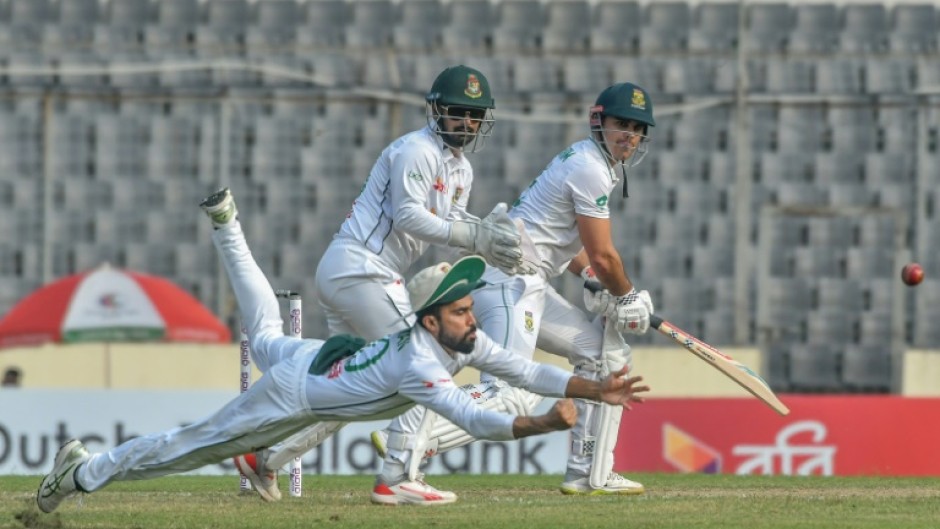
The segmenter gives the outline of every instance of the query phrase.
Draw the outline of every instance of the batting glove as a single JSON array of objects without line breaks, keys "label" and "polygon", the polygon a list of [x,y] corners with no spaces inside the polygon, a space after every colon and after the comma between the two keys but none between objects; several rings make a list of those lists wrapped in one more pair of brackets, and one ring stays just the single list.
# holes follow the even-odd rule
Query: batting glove
[{"label": "batting glove", "polygon": [[634,289],[624,295],[613,298],[614,302],[607,310],[607,317],[615,323],[617,331],[640,335],[646,333],[650,325],[650,316],[654,311],[652,302],[649,293],[645,290],[638,292]]},{"label": "batting glove", "polygon": [[604,288],[603,284],[598,280],[591,267],[587,266],[581,271],[580,275],[584,281],[583,298],[585,308],[590,312],[597,314],[605,314],[609,309],[610,305],[614,302],[614,298],[608,290]]}]

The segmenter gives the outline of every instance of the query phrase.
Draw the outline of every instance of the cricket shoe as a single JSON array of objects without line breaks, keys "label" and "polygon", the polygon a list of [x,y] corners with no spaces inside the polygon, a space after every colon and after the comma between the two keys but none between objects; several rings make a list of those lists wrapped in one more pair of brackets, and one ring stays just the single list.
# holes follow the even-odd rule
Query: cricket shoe
[{"label": "cricket shoe", "polygon": [[378,479],[371,495],[371,503],[386,505],[401,505],[406,504],[428,506],[454,503],[458,497],[453,492],[439,490],[423,481],[423,476],[419,476],[415,481],[404,481],[394,485],[388,485]]},{"label": "cricket shoe", "polygon": [[628,479],[614,472],[610,472],[604,485],[599,488],[595,488],[590,485],[588,477],[584,477],[566,481],[561,485],[560,489],[563,494],[570,495],[637,495],[645,493],[644,485]]},{"label": "cricket shoe", "polygon": [[265,468],[268,452],[265,450],[260,450],[255,452],[238,456],[233,459],[236,467],[250,482],[255,490],[259,493],[263,500],[270,502],[279,501],[282,496],[277,483],[277,471]]},{"label": "cricket shoe", "polygon": [[44,476],[37,493],[37,503],[40,510],[46,513],[51,513],[59,506],[64,499],[75,494],[80,491],[75,480],[75,470],[90,458],[90,454],[81,441],[74,439],[62,445],[56,455],[52,472]]},{"label": "cricket shoe", "polygon": [[221,189],[204,199],[200,204],[200,206],[210,218],[214,227],[219,228],[226,226],[234,220],[237,216],[237,208],[233,197],[228,187]]},{"label": "cricket shoe", "polygon": [[370,436],[372,444],[378,456],[384,458],[388,452],[387,441],[388,443],[388,431],[384,430],[373,431]]}]

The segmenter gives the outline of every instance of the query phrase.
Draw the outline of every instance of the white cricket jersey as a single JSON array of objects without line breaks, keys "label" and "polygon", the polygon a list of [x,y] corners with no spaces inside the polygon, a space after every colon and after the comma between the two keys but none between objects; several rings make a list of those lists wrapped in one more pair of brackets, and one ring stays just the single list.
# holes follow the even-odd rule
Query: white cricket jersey
[{"label": "white cricket jersey", "polygon": [[452,221],[467,217],[466,208],[473,177],[472,168],[465,156],[455,156],[430,126],[395,139],[382,153],[374,165],[360,194],[354,202],[350,213],[337,234],[336,240],[357,243],[370,253],[369,269],[359,269],[367,263],[350,263],[349,277],[372,273],[375,265],[398,274],[404,274],[415,261],[421,257],[431,243],[444,245],[449,241]]},{"label": "white cricket jersey", "polygon": [[321,420],[351,420],[362,421],[395,417],[418,403],[449,419],[475,437],[480,439],[505,440],[513,439],[512,426],[514,416],[489,410],[475,404],[472,398],[454,383],[451,376],[467,365],[492,374],[511,384],[545,396],[563,397],[571,374],[555,366],[545,365],[526,360],[496,344],[480,330],[472,353],[449,355],[423,327],[418,325],[371,343],[351,356],[337,361],[324,375],[308,375],[306,391],[309,409]]},{"label": "white cricket jersey", "polygon": [[556,156],[546,168],[521,195],[509,212],[509,217],[521,219],[524,223],[526,231],[532,240],[541,260],[540,274],[548,280],[563,273],[570,262],[583,248],[576,221],[577,215],[599,218],[609,218],[608,199],[618,179],[598,145],[589,138],[575,143]]}]

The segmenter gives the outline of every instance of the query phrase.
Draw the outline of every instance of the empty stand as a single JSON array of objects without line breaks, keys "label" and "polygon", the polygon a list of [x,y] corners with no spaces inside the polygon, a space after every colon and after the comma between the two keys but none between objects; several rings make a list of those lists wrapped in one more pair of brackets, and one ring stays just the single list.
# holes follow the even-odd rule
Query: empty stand
[{"label": "empty stand", "polygon": [[498,14],[492,34],[493,50],[499,54],[510,54],[514,52],[535,52],[541,50],[541,28],[544,22],[544,15],[542,4],[537,0],[505,0],[495,5]]},{"label": "empty stand", "polygon": [[793,14],[789,6],[785,3],[746,3],[747,17],[746,36],[743,40],[743,45],[749,52],[782,53],[787,47],[789,36],[793,23]]},{"label": "empty stand", "polygon": [[590,41],[591,51],[601,53],[635,53],[639,48],[640,38],[643,16],[639,3],[634,0],[600,0],[595,6]]},{"label": "empty stand", "polygon": [[792,6],[795,12],[794,26],[788,41],[788,52],[800,54],[815,53],[831,53],[838,49],[839,37],[842,28],[839,18],[838,9],[835,4],[825,3],[816,4],[803,3]]},{"label": "empty stand", "polygon": [[400,15],[398,24],[394,27],[392,35],[393,42],[396,49],[403,52],[416,51],[427,52],[438,48],[442,42],[442,33],[446,25],[445,10],[440,0],[413,0],[406,2],[400,2],[399,7]]},{"label": "empty stand", "polygon": [[640,28],[639,48],[641,52],[646,53],[677,52],[687,50],[691,23],[691,10],[688,3],[665,1],[649,3],[645,9],[645,22]]},{"label": "empty stand", "polygon": [[694,22],[689,34],[688,49],[693,52],[729,53],[738,48],[739,33],[739,3],[701,3],[694,9]]},{"label": "empty stand", "polygon": [[888,44],[890,51],[898,53],[929,53],[937,51],[938,26],[938,17],[936,7],[928,3],[912,4],[899,4],[893,7],[893,27],[888,37]]},{"label": "empty stand", "polygon": [[453,0],[446,5],[447,15],[447,25],[442,32],[441,38],[444,49],[451,53],[462,54],[476,54],[487,53],[492,45],[492,35],[491,31],[494,23],[494,16],[492,4],[487,0]]},{"label": "empty stand", "polygon": [[552,53],[582,53],[588,51],[590,43],[590,35],[593,29],[591,22],[591,9],[587,0],[561,0],[545,4],[547,22],[542,31],[542,45],[545,52]]},{"label": "empty stand", "polygon": [[841,52],[854,53],[882,53],[888,50],[888,24],[887,11],[884,5],[878,4],[857,4],[849,3],[843,7],[844,24],[839,39],[839,48]]}]

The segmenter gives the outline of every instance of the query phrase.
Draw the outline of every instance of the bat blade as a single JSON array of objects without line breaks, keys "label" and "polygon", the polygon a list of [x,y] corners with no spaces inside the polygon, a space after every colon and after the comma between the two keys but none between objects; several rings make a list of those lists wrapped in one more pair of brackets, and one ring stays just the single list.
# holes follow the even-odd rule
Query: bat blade
[{"label": "bat blade", "polygon": [[655,315],[650,315],[651,326],[681,345],[686,349],[724,374],[782,416],[788,415],[790,410],[776,395],[765,381],[752,369],[663,319]]}]

